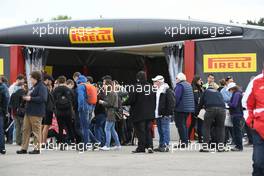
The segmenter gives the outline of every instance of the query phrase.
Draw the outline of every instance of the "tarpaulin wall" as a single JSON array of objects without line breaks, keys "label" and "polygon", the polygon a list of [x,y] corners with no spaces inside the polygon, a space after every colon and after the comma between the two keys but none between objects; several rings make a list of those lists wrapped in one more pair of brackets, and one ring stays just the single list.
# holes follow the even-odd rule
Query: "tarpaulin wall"
[{"label": "tarpaulin wall", "polygon": [[4,75],[5,76],[9,79],[10,75],[10,48],[8,47],[0,47],[0,75]]},{"label": "tarpaulin wall", "polygon": [[[195,57],[196,67],[195,72],[196,74],[201,76],[206,83],[208,73],[205,73],[204,62],[204,55],[209,54],[215,55],[220,54],[237,54],[252,53],[256,53],[256,71],[242,72],[229,72],[224,70],[226,69],[222,69],[223,72],[212,72],[215,76],[217,82],[221,79],[226,77],[230,75],[231,77],[232,75],[236,83],[238,84],[245,90],[246,87],[251,77],[261,73],[262,68],[262,64],[264,57],[264,40],[250,40],[237,39],[233,39],[229,40],[224,40],[206,41],[202,41],[196,42],[196,46]],[[231,62],[232,66],[236,64]],[[237,65],[240,66],[242,65]]]},{"label": "tarpaulin wall", "polygon": [[126,84],[130,84],[135,83],[136,79],[136,73],[141,70],[147,71],[149,79],[159,74],[163,74],[168,82],[170,82],[169,77],[168,71],[168,67],[166,63],[165,57],[155,58],[151,58],[138,55],[110,52],[85,51],[63,50],[55,50],[49,49],[49,53],[47,59],[46,66],[52,66],[52,73],[55,78],[61,75],[64,75],[68,78],[72,78],[72,74],[77,71],[90,76],[94,77],[95,81],[100,81],[102,76],[109,74],[115,79]]}]

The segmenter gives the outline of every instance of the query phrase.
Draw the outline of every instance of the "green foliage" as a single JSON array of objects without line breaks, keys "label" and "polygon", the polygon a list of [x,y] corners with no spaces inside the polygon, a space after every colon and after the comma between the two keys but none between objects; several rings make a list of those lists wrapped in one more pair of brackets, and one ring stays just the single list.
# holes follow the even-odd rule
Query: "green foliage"
[{"label": "green foliage", "polygon": [[255,21],[247,20],[247,24],[252,25],[264,26],[264,18],[260,18],[257,22]]},{"label": "green foliage", "polygon": [[54,17],[50,20],[54,21],[63,20],[71,20],[72,18],[72,17],[65,15],[58,15],[57,17]]}]

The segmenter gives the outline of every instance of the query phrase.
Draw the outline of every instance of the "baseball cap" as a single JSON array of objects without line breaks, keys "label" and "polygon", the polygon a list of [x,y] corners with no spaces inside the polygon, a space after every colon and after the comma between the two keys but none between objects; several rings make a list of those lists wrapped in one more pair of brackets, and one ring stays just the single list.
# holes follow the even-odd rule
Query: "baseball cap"
[{"label": "baseball cap", "polygon": [[160,75],[158,75],[154,78],[152,78],[152,81],[155,82],[157,81],[164,82],[164,77]]},{"label": "baseball cap", "polygon": [[227,86],[227,88],[228,92],[231,88],[233,88],[237,86],[236,83],[232,82],[233,83],[229,83]]}]

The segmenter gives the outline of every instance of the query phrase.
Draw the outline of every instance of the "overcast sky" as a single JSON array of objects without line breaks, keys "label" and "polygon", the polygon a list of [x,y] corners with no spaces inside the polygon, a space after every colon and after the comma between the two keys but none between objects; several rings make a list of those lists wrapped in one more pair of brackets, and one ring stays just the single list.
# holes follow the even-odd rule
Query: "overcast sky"
[{"label": "overcast sky", "polygon": [[67,15],[72,17],[72,19],[98,19],[101,15],[105,18],[159,18],[182,19],[186,19],[190,18],[215,22],[223,22],[227,23],[231,20],[241,23],[245,23],[247,19],[253,20],[257,20],[261,17],[264,17],[264,0],[186,0],[0,0],[0,28],[3,28],[12,26],[25,24],[26,20],[29,24],[37,18],[42,18],[46,21],[50,20],[53,17],[60,15]]}]

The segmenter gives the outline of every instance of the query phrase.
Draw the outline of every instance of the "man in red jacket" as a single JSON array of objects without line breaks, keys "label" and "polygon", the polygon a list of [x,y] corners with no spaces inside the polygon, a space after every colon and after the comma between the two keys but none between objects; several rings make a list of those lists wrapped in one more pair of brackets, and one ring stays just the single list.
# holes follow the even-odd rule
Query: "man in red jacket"
[{"label": "man in red jacket", "polygon": [[264,70],[263,68],[263,73],[254,78],[249,84],[247,88],[244,96],[242,100],[243,106],[247,108],[247,113],[245,113],[245,117],[247,125],[253,129],[252,131],[253,139],[253,171],[252,175],[255,176],[264,176]]}]

